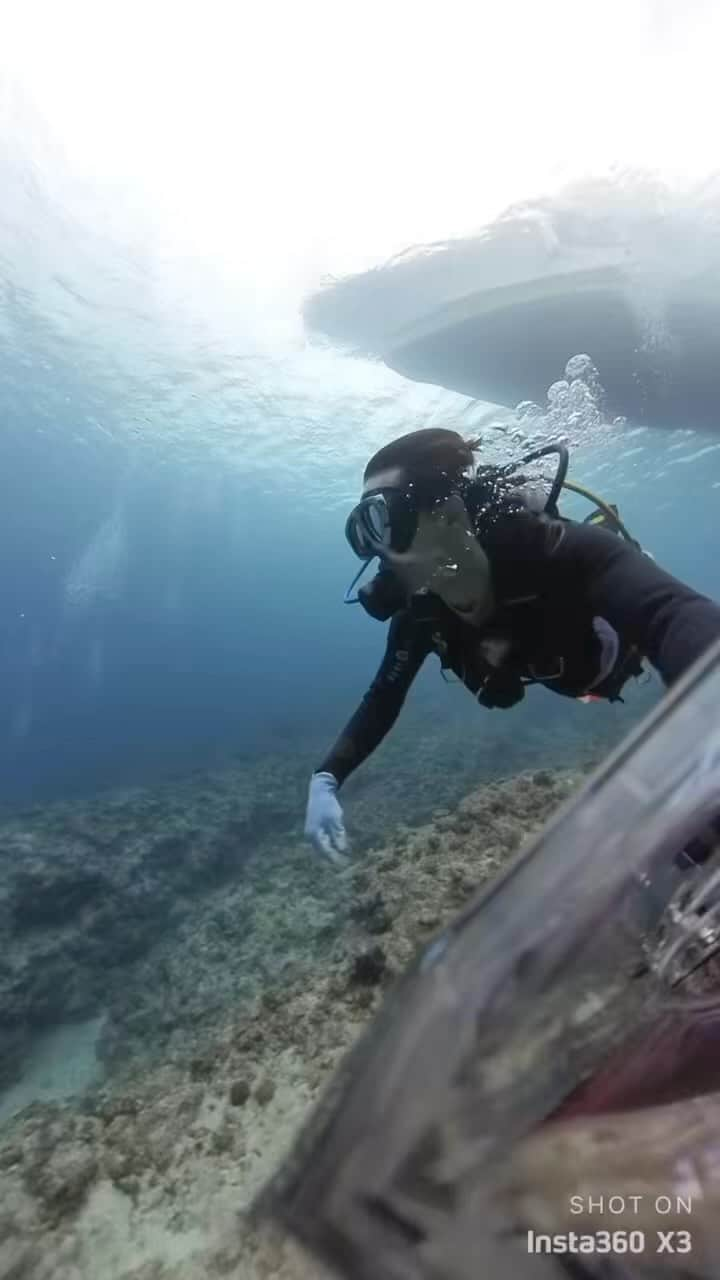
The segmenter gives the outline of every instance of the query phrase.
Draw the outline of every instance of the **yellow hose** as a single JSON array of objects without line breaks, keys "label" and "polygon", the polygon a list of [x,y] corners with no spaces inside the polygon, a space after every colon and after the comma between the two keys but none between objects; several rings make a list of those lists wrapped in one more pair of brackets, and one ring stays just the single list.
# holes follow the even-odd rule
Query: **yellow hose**
[{"label": "yellow hose", "polygon": [[590,490],[583,486],[571,481],[565,480],[562,487],[576,493],[594,503],[613,523],[623,537],[634,545],[638,545],[632,537],[621,519],[605,501]]}]

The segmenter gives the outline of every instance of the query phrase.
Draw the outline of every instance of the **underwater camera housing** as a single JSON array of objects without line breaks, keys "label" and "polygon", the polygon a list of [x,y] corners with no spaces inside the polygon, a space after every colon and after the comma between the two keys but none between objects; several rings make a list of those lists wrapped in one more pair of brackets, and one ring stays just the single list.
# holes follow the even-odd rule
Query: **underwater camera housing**
[{"label": "underwater camera housing", "polygon": [[[568,1276],[619,1280],[720,1275],[720,877],[720,843],[716,837],[704,863],[683,872],[676,856],[716,823],[720,801],[720,641],[684,677],[487,888],[422,949],[339,1069],[284,1165],[254,1202],[254,1216],[280,1225],[337,1274],[352,1280],[565,1280]],[[576,1255],[529,1247],[539,1234],[567,1240],[572,1230],[601,1239],[607,1227],[631,1243],[603,1258],[602,1244]],[[594,1216],[584,1199],[589,1187],[638,1206],[610,1219]],[[656,1257],[661,1231],[691,1238],[692,1254]]]}]

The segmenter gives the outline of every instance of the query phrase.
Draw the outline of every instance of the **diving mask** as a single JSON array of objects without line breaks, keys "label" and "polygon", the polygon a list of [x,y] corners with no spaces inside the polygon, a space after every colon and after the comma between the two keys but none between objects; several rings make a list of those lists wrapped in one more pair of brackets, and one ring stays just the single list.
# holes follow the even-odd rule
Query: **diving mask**
[{"label": "diving mask", "polygon": [[418,512],[407,492],[395,489],[373,490],[365,495],[350,513],[345,526],[345,536],[354,553],[361,559],[368,560],[387,551],[403,552],[410,546],[417,528]]},{"label": "diving mask", "polygon": [[419,501],[420,494],[414,481],[408,478],[401,468],[390,468],[367,479],[363,495],[346,520],[345,535],[354,553],[364,561],[391,553],[402,554],[408,551],[416,535],[421,507],[431,509],[453,493],[463,494],[469,482],[475,477],[476,469],[473,461],[458,475],[451,475],[443,471],[434,476],[432,486],[432,500]]}]

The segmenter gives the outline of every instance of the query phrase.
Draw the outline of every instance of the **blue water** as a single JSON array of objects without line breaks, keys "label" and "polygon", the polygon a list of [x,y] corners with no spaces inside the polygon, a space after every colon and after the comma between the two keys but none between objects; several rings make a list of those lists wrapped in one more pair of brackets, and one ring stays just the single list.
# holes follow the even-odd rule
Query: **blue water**
[{"label": "blue water", "polygon": [[[355,565],[342,534],[368,453],[403,430],[442,423],[468,432],[486,408],[439,389],[406,383],[380,366],[310,346],[298,331],[272,345],[254,335],[255,301],[220,290],[215,313],[207,280],[195,265],[171,260],[89,217],[86,195],[34,115],[20,112],[0,151],[0,185],[8,194],[0,223],[0,391],[3,461],[0,483],[0,580],[2,584],[0,726],[0,803],[15,806],[128,782],[144,782],[237,755],[286,750],[313,767],[316,752],[333,739],[365,690],[382,653],[385,629],[341,602]],[[682,432],[590,433],[573,454],[571,476],[619,502],[630,528],[667,568],[709,594],[720,595],[720,564],[715,547],[720,458],[718,443]],[[412,705],[448,706],[435,666],[428,665],[413,692]],[[563,718],[547,695],[512,713],[519,727],[532,717]],[[461,712],[454,693],[451,714],[467,714],[470,733],[492,734],[496,727],[470,707]]]}]

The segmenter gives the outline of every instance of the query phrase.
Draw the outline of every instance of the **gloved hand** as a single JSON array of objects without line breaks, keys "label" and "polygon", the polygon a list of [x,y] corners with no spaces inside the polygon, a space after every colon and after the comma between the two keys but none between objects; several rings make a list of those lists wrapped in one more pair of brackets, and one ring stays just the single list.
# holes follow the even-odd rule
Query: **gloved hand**
[{"label": "gloved hand", "polygon": [[306,815],[304,834],[321,854],[337,864],[343,865],[344,860],[341,855],[346,854],[348,848],[342,808],[337,798],[338,781],[330,772],[314,773],[310,782]]}]

